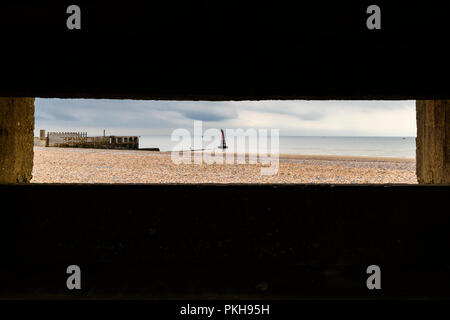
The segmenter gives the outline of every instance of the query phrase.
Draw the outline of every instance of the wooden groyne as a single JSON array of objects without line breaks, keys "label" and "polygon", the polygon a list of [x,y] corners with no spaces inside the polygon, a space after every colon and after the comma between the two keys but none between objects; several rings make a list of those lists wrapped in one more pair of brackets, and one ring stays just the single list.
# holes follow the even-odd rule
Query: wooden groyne
[{"label": "wooden groyne", "polygon": [[41,130],[39,138],[35,138],[35,146],[57,147],[78,148],[112,149],[120,149],[139,150],[139,136],[97,136],[89,137],[87,132],[48,132],[45,137],[45,130]]}]

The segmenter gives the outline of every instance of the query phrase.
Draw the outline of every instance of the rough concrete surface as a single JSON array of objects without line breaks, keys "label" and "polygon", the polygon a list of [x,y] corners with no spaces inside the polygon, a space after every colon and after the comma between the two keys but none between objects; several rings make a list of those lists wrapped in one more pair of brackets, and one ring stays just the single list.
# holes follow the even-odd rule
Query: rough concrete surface
[{"label": "rough concrete surface", "polygon": [[417,164],[416,170],[418,182],[424,184],[450,184],[450,100],[417,100],[416,105],[417,122],[416,157]]},{"label": "rough concrete surface", "polygon": [[30,181],[32,177],[33,157],[33,152],[34,110],[34,98],[0,98],[0,183],[22,183]]}]

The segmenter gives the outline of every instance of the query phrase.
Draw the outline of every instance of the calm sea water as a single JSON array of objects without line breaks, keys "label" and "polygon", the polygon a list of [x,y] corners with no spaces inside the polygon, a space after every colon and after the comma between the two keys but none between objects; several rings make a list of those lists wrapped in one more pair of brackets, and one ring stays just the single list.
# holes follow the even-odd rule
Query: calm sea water
[{"label": "calm sea water", "polygon": [[[279,153],[284,154],[317,155],[337,155],[360,156],[388,157],[415,158],[415,137],[316,137],[294,136],[279,136]],[[175,141],[171,141],[170,136],[140,136],[140,148],[158,147],[162,151],[172,151],[174,147],[179,143]],[[229,149],[233,150],[233,142],[229,138],[227,142]]]}]

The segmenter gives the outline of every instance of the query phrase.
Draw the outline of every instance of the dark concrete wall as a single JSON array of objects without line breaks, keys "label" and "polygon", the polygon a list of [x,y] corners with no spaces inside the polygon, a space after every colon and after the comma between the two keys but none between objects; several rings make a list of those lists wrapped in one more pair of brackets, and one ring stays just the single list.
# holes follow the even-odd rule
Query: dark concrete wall
[{"label": "dark concrete wall", "polygon": [[428,184],[450,184],[450,100],[418,100],[416,103],[417,123],[416,156],[417,165],[416,169],[419,183]]},{"label": "dark concrete wall", "polygon": [[29,182],[32,177],[33,155],[33,150],[34,110],[34,98],[0,98],[0,183],[12,183]]},{"label": "dark concrete wall", "polygon": [[430,50],[421,43],[440,43],[450,34],[450,21],[447,10],[427,2],[410,3],[406,6],[402,1],[382,1],[382,30],[368,30],[366,26],[367,7],[371,2],[357,4],[353,1],[245,1],[165,0],[141,1],[131,0],[126,2],[78,1],[82,9],[82,30],[73,31],[66,29],[66,1],[43,1],[20,4],[16,1],[2,1],[2,12],[6,12],[0,20],[0,38],[6,50],[0,50],[0,96],[128,98],[199,100],[320,99],[449,99],[448,83],[441,80],[443,75],[450,73],[450,65],[447,50]]},{"label": "dark concrete wall", "polygon": [[[285,297],[302,298],[325,297],[410,298],[429,297],[450,298],[450,257],[448,253],[450,215],[441,208],[447,205],[450,186],[432,186],[416,185],[391,187],[383,185],[361,186],[337,185],[68,185],[11,184],[0,186],[0,197],[3,212],[11,212],[15,214],[3,214],[0,229],[1,274],[0,297],[132,298],[200,297],[251,297],[270,298]],[[66,267],[73,264],[80,265],[82,272],[82,290],[77,293],[66,289]],[[382,269],[382,291],[374,292],[366,288],[366,268],[374,263]],[[17,196],[23,200],[17,207]],[[41,199],[52,199],[51,204]]]}]

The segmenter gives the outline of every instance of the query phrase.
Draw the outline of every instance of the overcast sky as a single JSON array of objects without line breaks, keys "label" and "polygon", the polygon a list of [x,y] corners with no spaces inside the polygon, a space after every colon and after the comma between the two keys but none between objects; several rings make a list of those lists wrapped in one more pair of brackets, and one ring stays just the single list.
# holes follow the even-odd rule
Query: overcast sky
[{"label": "overcast sky", "polygon": [[280,135],[285,136],[416,136],[415,101],[247,101],[238,101],[218,102],[200,101],[196,102],[164,101],[106,100],[78,99],[36,99],[35,124],[35,135],[38,136],[39,129],[50,131],[86,131],[91,135],[101,135],[106,128],[107,134],[126,135],[170,135],[175,128],[183,128],[193,130],[193,120],[202,120],[204,128],[243,128],[275,128],[280,130]]}]

